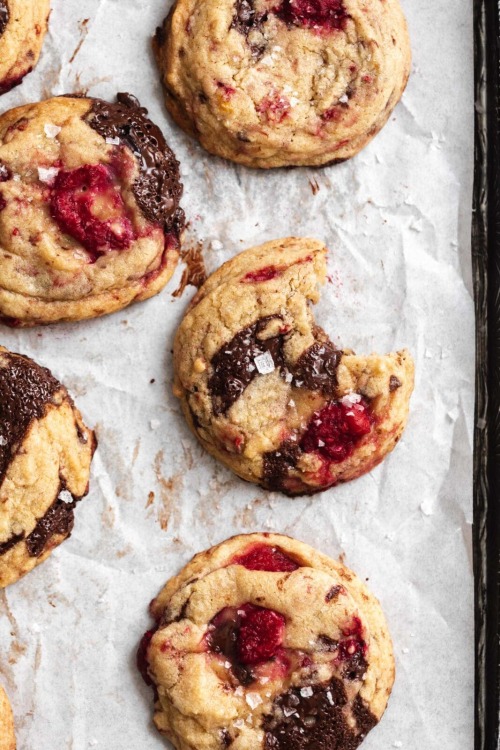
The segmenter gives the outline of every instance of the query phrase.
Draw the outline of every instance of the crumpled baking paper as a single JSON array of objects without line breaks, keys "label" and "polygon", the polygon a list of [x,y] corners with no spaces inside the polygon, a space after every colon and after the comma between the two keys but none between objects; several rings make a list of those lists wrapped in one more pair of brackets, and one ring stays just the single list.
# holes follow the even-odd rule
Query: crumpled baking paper
[{"label": "crumpled baking paper", "polygon": [[366,580],[383,604],[395,643],[397,679],[385,718],[364,742],[366,750],[393,748],[443,750],[473,747],[473,579],[471,555],[474,350],[470,241],[473,129],[472,14],[467,0],[403,0],[413,41],[414,65],[408,89],[385,129],[355,160],[331,168],[254,172],[211,157],[173,125],[165,111],[149,40],[168,9],[163,0],[54,0],[50,28],[40,64],[23,85],[0,99],[1,110],[55,94],[82,90],[107,99],[124,90],[136,94],[165,133],[182,164],[185,193],[183,202],[190,225],[185,245],[201,243],[209,272],[236,252],[272,238],[293,234],[317,237],[328,244],[330,281],[324,289],[315,316],[336,342],[363,353],[409,347],[416,359],[417,377],[408,429],[393,454],[370,475],[311,498],[289,499],[244,483],[205,454],[188,430],[171,391],[172,371],[171,350],[174,333],[194,289],[173,298],[183,267],[159,297],[100,320],[31,330],[0,329],[0,343],[48,366],[70,389],[90,426],[95,424],[99,439],[89,496],[77,508],[74,535],[35,571],[0,595],[0,678],[13,702],[20,750],[159,749],[169,745],[152,726],[152,694],[135,670],[135,652],[139,638],[150,624],[146,606],[166,580],[195,553],[235,533],[271,529],[290,534],[344,561]]}]

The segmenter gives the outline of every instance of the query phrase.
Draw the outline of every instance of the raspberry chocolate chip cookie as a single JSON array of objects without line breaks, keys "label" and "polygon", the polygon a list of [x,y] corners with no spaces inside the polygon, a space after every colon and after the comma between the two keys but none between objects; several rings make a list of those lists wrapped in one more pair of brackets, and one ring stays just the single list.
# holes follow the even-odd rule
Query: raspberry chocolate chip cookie
[{"label": "raspberry chocolate chip cookie", "polygon": [[14,732],[14,725],[12,711],[6,693],[0,685],[0,750],[16,750],[16,744]]},{"label": "raspberry chocolate chip cookie", "polygon": [[50,9],[50,0],[0,0],[0,95],[20,84],[24,78],[35,66],[39,58],[47,28]]},{"label": "raspberry chocolate chip cookie", "polygon": [[96,443],[93,432],[85,426],[80,415],[67,391],[48,371],[30,359],[0,347],[0,589],[13,583],[48,557],[53,550],[71,534],[75,504],[88,493],[90,466]]},{"label": "raspberry chocolate chip cookie", "polygon": [[132,302],[147,299],[160,291],[171,277],[179,256],[179,242],[185,217],[178,205],[183,190],[179,180],[178,163],[158,127],[151,122],[135,98],[127,94],[119,94],[117,103],[111,104],[99,99],[60,97],[14,109],[0,116],[0,314],[5,322],[22,326],[95,317],[121,309]]},{"label": "raspberry chocolate chip cookie", "polygon": [[313,319],[309,304],[318,300],[318,285],[326,279],[326,247],[320,242],[308,239],[291,238],[274,241],[239,254],[213,274],[196,295],[177,332],[174,348],[175,393],[180,399],[189,426],[207,450],[244,479],[290,495],[310,494],[355,478],[375,467],[398,442],[407,420],[414,370],[410,354],[405,350],[383,356],[359,356],[348,350],[339,350]]},{"label": "raspberry chocolate chip cookie", "polygon": [[157,625],[143,637],[137,659],[146,682],[155,688],[155,725],[180,750],[223,750],[354,750],[380,719],[386,707],[394,680],[394,662],[390,636],[378,601],[349,569],[310,547],[288,537],[269,533],[238,536],[196,556],[175,578],[171,579],[150,606]]},{"label": "raspberry chocolate chip cookie", "polygon": [[162,27],[158,30],[153,44],[164,87],[167,107],[177,123],[211,153],[251,167],[318,166],[345,160],[357,154],[385,124],[404,91],[410,71],[411,53],[406,23],[398,0],[196,0],[178,0]]}]

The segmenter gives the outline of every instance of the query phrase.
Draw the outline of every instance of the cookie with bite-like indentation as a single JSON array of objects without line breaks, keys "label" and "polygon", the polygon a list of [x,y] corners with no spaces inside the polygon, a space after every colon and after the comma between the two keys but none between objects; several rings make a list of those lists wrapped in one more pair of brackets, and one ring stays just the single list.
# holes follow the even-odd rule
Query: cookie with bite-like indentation
[{"label": "cookie with bite-like indentation", "polygon": [[12,710],[7,696],[3,688],[0,685],[0,750],[16,750],[16,743],[14,731],[14,724]]},{"label": "cookie with bite-like indentation", "polygon": [[69,536],[73,527],[75,504],[88,493],[91,460],[96,446],[95,434],[83,423],[81,415],[65,388],[49,371],[28,358],[0,347],[0,589],[14,582],[46,559],[55,548]]},{"label": "cookie with bite-like indentation", "polygon": [[151,122],[135,98],[127,94],[119,94],[116,103],[82,97],[58,97],[39,103],[20,107],[0,115],[0,315],[3,321],[18,327],[95,317],[119,310],[133,302],[147,299],[160,291],[171,277],[179,256],[179,244],[185,217],[179,206],[182,189],[179,179],[179,165],[158,127]]},{"label": "cookie with bite-like indentation", "polygon": [[390,636],[379,603],[358,578],[342,564],[300,542],[279,534],[240,535],[195,556],[179,575],[171,579],[150,607],[157,624],[143,637],[138,654],[138,665],[146,682],[155,688],[155,725],[180,750],[355,750],[383,715],[394,683],[394,660]]},{"label": "cookie with bite-like indentation", "polygon": [[399,0],[202,0],[178,0],[154,39],[154,48],[164,87],[166,106],[177,123],[211,153],[251,167],[318,166],[345,160],[359,152],[385,124],[404,91],[410,71],[411,53],[407,28]]},{"label": "cookie with bite-like indentation", "polygon": [[375,467],[397,443],[406,424],[414,375],[413,359],[406,350],[382,356],[375,354],[363,357],[336,347],[314,321],[309,304],[318,300],[318,287],[326,278],[326,247],[318,240],[289,238],[273,241],[239,254],[211,275],[195,297],[178,330],[174,345],[175,393],[180,399],[188,424],[206,449],[241,477],[266,488],[291,494],[310,494],[357,477]]},{"label": "cookie with bite-like indentation", "polygon": [[31,72],[38,61],[47,29],[50,10],[50,0],[0,0],[0,95],[19,85],[27,74]]}]

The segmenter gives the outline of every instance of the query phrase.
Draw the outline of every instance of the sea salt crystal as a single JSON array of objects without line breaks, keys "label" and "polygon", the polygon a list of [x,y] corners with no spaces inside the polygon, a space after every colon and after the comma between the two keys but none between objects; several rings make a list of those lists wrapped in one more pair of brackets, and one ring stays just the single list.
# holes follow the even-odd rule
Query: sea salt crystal
[{"label": "sea salt crystal", "polygon": [[238,729],[244,727],[245,723],[243,719],[238,719],[233,722],[233,726]]},{"label": "sea salt crystal", "polygon": [[112,145],[120,145],[120,138],[118,137],[106,137],[105,140],[107,144]]},{"label": "sea salt crystal", "polygon": [[236,688],[234,692],[236,696],[240,697],[243,696],[244,692],[242,687],[240,686]]},{"label": "sea salt crystal", "polygon": [[323,440],[319,439],[318,442],[318,447],[323,447],[325,446],[325,442]]},{"label": "sea salt crystal", "polygon": [[333,706],[334,704],[334,702],[332,694],[330,691],[327,691],[326,696],[329,703]]},{"label": "sea salt crystal", "polygon": [[0,435],[0,446],[3,446],[7,445],[7,439],[3,436]]},{"label": "sea salt crystal", "polygon": [[258,693],[248,692],[246,696],[246,701],[252,710],[262,703],[262,699]]},{"label": "sea salt crystal", "polygon": [[65,490],[64,490],[60,492],[58,499],[62,500],[64,503],[68,503],[69,504],[73,503],[73,497],[69,491]]},{"label": "sea salt crystal", "polygon": [[49,183],[59,174],[59,169],[55,167],[46,168],[38,167],[38,174],[40,182]]},{"label": "sea salt crystal", "polygon": [[284,707],[283,712],[285,717],[287,717],[287,718],[296,713],[296,709],[287,707]]},{"label": "sea salt crystal", "polygon": [[224,661],[224,666],[226,669],[230,669],[231,667],[231,662],[227,661],[225,663]]},{"label": "sea salt crystal", "polygon": [[255,364],[259,373],[262,374],[268,374],[273,372],[275,368],[274,360],[270,352],[266,352],[256,356],[254,359]]},{"label": "sea salt crystal", "polygon": [[347,104],[349,100],[349,99],[346,93],[339,98],[339,102],[343,104]]},{"label": "sea salt crystal", "polygon": [[61,127],[57,126],[53,124],[48,123],[44,125],[44,131],[47,137],[51,139],[55,138],[61,131]]},{"label": "sea salt crystal", "polygon": [[285,376],[285,382],[289,383],[292,382],[293,378],[293,376],[288,370]]},{"label": "sea salt crystal", "polygon": [[314,692],[311,686],[308,687],[305,687],[300,690],[300,695],[305,698],[312,697]]},{"label": "sea salt crystal", "polygon": [[348,407],[358,403],[361,401],[361,395],[357,393],[349,393],[342,397],[341,401],[342,405]]}]

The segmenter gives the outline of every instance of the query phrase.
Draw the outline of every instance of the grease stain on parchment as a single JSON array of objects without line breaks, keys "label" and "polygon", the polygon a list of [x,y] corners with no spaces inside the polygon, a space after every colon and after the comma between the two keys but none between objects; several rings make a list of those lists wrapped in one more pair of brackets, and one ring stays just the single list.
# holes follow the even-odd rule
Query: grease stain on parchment
[{"label": "grease stain on parchment", "polygon": [[207,279],[207,275],[203,253],[203,243],[199,241],[196,244],[184,247],[181,251],[180,258],[185,265],[179,286],[171,295],[175,297],[180,297],[188,285],[193,286],[199,289]]},{"label": "grease stain on parchment", "polygon": [[150,492],[148,499],[148,506],[155,506],[157,520],[162,530],[167,530],[171,524],[171,520],[177,526],[180,521],[180,497],[183,486],[183,476],[179,473],[169,477],[164,476],[163,471],[164,451],[160,450],[156,455],[154,461],[154,470],[159,490],[158,494]]}]

